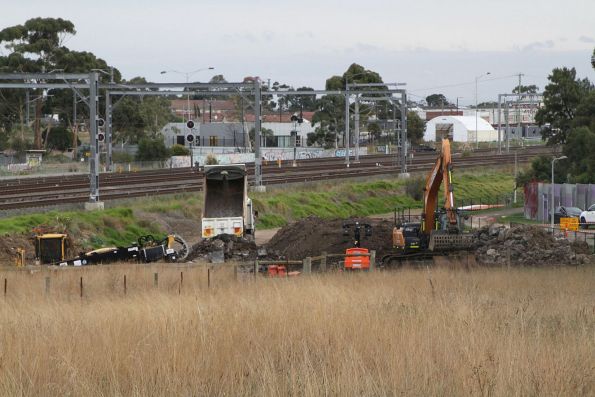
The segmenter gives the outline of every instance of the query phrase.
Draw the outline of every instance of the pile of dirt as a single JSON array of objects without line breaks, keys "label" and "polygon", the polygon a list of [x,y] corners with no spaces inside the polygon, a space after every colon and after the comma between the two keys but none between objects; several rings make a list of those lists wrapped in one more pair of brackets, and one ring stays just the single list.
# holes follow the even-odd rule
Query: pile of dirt
[{"label": "pile of dirt", "polygon": [[35,251],[33,241],[30,236],[20,235],[16,235],[12,236],[4,236],[0,237],[0,266],[5,265],[14,265],[17,253],[17,248],[21,248],[25,249],[25,258],[27,262],[32,262],[35,257]]},{"label": "pile of dirt", "polygon": [[377,251],[377,257],[381,257],[384,253],[388,253],[392,248],[392,232],[393,226],[392,222],[385,220],[376,220],[368,218],[336,219],[327,220],[312,216],[287,225],[279,230],[266,246],[267,251],[284,259],[299,260],[310,256],[319,256],[322,252],[333,253],[345,253],[345,250],[354,246],[354,234],[352,228],[347,236],[343,235],[343,226],[345,222],[352,223],[356,221],[362,224],[370,224],[372,235],[365,238],[362,233],[361,247]]},{"label": "pile of dirt", "polygon": [[248,261],[252,261],[256,259],[278,259],[276,256],[268,254],[266,250],[258,247],[255,242],[247,239],[231,235],[222,235],[215,238],[201,241],[193,245],[187,258],[187,260],[201,259],[213,262],[222,262],[223,260]]},{"label": "pile of dirt", "polygon": [[493,265],[515,265],[528,266],[551,265],[578,265],[590,262],[589,249],[587,243],[578,241],[571,243],[567,239],[554,237],[543,228],[529,225],[522,225],[509,228],[502,225],[495,224],[477,230],[474,235],[476,247],[475,255],[478,263]]}]

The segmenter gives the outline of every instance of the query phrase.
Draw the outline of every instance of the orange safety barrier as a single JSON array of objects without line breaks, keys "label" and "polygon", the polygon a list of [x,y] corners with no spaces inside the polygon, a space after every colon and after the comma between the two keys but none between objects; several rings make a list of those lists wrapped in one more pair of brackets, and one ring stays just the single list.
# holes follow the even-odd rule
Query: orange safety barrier
[{"label": "orange safety barrier", "polygon": [[278,273],[278,266],[276,265],[269,265],[268,268],[268,276],[271,277],[276,277]]},{"label": "orange safety barrier", "polygon": [[[370,256],[346,256],[345,259],[345,266],[344,264],[345,269],[352,270],[358,269],[367,270],[370,268]],[[346,250],[346,255],[355,254],[368,254],[369,250],[365,248],[351,248]]]},{"label": "orange safety barrier", "polygon": [[280,277],[287,277],[286,267],[284,266],[278,266],[277,269],[277,276]]}]

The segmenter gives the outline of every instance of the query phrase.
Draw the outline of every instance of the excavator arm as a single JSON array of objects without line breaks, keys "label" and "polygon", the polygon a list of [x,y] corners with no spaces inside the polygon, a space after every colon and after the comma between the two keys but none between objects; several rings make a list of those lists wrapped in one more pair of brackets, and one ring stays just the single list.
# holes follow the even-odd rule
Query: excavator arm
[{"label": "excavator arm", "polygon": [[452,179],[452,160],[449,140],[446,138],[442,140],[442,150],[427,178],[424,190],[424,209],[422,215],[422,233],[429,234],[433,230],[437,229],[437,227],[434,215],[437,209],[438,195],[441,184],[444,183],[444,193],[445,197],[444,206],[450,227],[457,228],[458,222],[455,206]]}]

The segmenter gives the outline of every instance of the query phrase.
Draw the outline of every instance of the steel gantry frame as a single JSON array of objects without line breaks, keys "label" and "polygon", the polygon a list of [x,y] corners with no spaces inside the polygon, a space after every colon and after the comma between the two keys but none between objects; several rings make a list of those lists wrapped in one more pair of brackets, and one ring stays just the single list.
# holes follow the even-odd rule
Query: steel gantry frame
[{"label": "steel gantry frame", "polygon": [[[357,96],[362,95],[371,95],[384,94],[378,99],[397,101],[400,105],[402,121],[401,123],[400,138],[402,142],[406,142],[407,138],[407,94],[405,89],[393,89],[377,90],[365,89],[356,91],[348,89],[351,87],[356,88],[385,87],[393,85],[400,85],[397,83],[385,83],[355,84],[347,84],[346,90],[317,90],[299,91],[266,92],[266,95],[291,95],[295,96],[316,95],[335,95],[344,96],[345,102],[345,161],[346,167],[350,167],[350,141],[351,137],[349,124],[350,118],[350,97],[355,95],[357,105]],[[403,145],[403,150],[400,151],[401,159],[401,173],[407,173],[407,150],[406,145]],[[391,97],[394,94],[400,94],[400,99]]]},{"label": "steel gantry frame", "polygon": [[[99,202],[99,153],[98,149],[99,145],[97,132],[99,119],[97,106],[98,102],[98,73],[93,71],[88,73],[6,73],[0,74],[0,81],[9,80],[22,80],[26,81],[22,83],[12,82],[0,82],[0,89],[26,89],[28,94],[28,89],[71,89],[89,106],[90,120],[90,146],[91,150],[90,169],[89,175],[90,179],[90,192],[89,201],[93,203]],[[88,100],[79,90],[82,89],[89,89],[89,94]],[[48,83],[47,80],[53,80],[64,81],[60,83]],[[84,79],[87,83],[79,83]]]},{"label": "steel gantry frame", "polygon": [[[508,119],[508,110],[509,108],[507,98],[509,97],[517,99],[516,103],[520,105],[521,103],[538,104],[540,103],[543,97],[543,93],[506,93],[504,94],[499,94],[498,97],[498,153],[501,154],[502,152],[502,139],[501,126],[502,100],[504,97],[505,105],[506,147],[507,154],[509,152],[510,148],[509,128]],[[529,98],[528,102],[523,102],[521,98]],[[520,123],[520,112],[519,114],[519,125]]]},{"label": "steel gantry frame", "polygon": [[[87,73],[10,73],[0,74],[0,80],[22,80],[26,82],[0,82],[0,88],[26,89],[28,94],[28,89],[71,89],[90,109],[90,121],[91,156],[89,172],[90,182],[90,202],[99,202],[99,179],[98,100],[99,90],[105,90],[105,134],[107,149],[107,169],[111,171],[112,165],[113,108],[118,104],[112,102],[113,97],[142,96],[205,95],[231,95],[231,91],[214,91],[210,89],[233,88],[238,95],[254,94],[255,134],[255,184],[257,188],[262,187],[262,157],[260,152],[261,128],[261,107],[262,99],[261,80],[255,77],[252,82],[232,83],[149,83],[141,84],[99,83],[97,70]],[[266,91],[264,95],[288,96],[293,95],[337,95],[344,96],[346,105],[345,146],[347,167],[350,159],[349,147],[350,143],[349,122],[349,104],[351,96],[383,94],[385,98],[400,103],[402,117],[400,138],[402,143],[407,141],[407,101],[406,90],[402,89],[373,90],[367,89],[350,91],[347,86],[345,90],[323,90],[270,92]],[[401,151],[401,172],[406,173],[406,162],[407,150],[405,142]],[[354,88],[385,87],[392,84],[348,84]],[[194,89],[194,91],[180,91],[170,90],[175,88]],[[89,89],[88,99],[79,90]],[[392,94],[400,94],[400,99],[393,98]],[[45,80],[62,81],[49,83]]]}]

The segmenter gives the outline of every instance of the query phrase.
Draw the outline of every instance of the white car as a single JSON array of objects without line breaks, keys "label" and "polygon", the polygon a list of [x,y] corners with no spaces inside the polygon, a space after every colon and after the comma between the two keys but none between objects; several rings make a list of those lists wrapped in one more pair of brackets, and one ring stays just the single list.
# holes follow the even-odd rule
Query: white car
[{"label": "white car", "polygon": [[587,228],[590,224],[595,224],[595,204],[593,204],[586,210],[580,213],[580,223],[583,228]]}]

